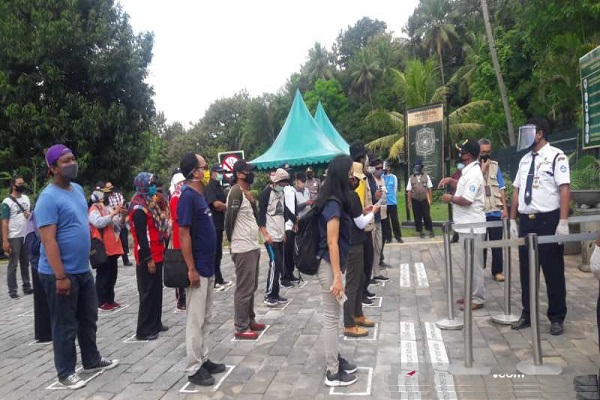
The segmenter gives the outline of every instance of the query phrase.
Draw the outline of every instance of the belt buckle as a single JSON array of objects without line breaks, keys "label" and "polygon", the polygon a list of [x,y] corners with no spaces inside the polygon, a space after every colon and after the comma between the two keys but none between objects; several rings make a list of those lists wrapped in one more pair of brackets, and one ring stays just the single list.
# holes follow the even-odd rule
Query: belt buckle
[{"label": "belt buckle", "polygon": [[531,220],[535,220],[536,218],[536,214],[528,214],[528,218]]}]

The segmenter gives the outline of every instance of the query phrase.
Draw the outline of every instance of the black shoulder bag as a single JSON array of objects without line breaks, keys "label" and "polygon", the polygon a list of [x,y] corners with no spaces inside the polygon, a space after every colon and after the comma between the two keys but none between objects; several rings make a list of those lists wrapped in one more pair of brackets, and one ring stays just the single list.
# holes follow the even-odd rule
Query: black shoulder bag
[{"label": "black shoulder bag", "polygon": [[[163,279],[165,287],[176,288],[185,288],[191,285],[188,275],[188,268],[181,250],[179,249],[168,248],[165,251],[163,262]],[[196,219],[196,208],[194,203],[194,206],[192,216],[192,223],[190,233],[191,238],[193,238],[194,234]],[[174,232],[173,234],[178,234],[178,232]]]}]

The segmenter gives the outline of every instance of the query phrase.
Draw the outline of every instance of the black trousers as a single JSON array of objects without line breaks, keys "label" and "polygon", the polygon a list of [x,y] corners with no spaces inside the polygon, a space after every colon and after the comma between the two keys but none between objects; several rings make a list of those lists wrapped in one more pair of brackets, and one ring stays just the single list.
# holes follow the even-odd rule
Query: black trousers
[{"label": "black trousers", "polygon": [[114,256],[109,256],[107,262],[97,268],[96,273],[96,283],[95,283],[98,301],[99,306],[105,303],[112,304],[115,299],[115,293],[114,289],[116,284],[118,272],[118,255],[112,255]]},{"label": "black trousers", "polygon": [[284,245],[284,265],[283,280],[290,280],[294,278],[294,274],[293,274],[295,266],[293,258],[294,248],[295,232],[291,230],[286,230],[286,241]]},{"label": "black trousers", "polygon": [[148,336],[156,334],[160,332],[162,328],[162,323],[161,319],[162,313],[162,302],[163,286],[162,282],[163,270],[163,262],[155,262],[156,268],[155,274],[150,274],[146,263],[136,264],[136,271],[137,285],[139,297],[139,306],[136,335],[141,336]]},{"label": "black trousers", "polygon": [[[503,272],[503,259],[502,248],[493,248],[491,252],[492,254],[492,265],[491,272],[492,276]],[[502,230],[501,226],[496,228],[487,228],[487,240],[493,241],[494,240],[502,240]],[[486,215],[486,221],[500,221],[501,217],[494,216],[490,216]],[[487,253],[488,249],[484,249],[483,256],[484,257],[483,261],[484,269],[487,264]]]},{"label": "black trousers", "polygon": [[217,242],[217,246],[215,254],[215,263],[214,261],[215,269],[215,284],[223,284],[224,281],[221,270],[222,252],[223,234],[223,230],[218,230],[217,228],[216,232]]},{"label": "black trousers", "polygon": [[344,327],[352,327],[356,325],[354,318],[363,316],[362,305],[364,278],[364,273],[363,269],[364,261],[364,245],[360,243],[351,245],[347,258],[345,291],[347,299],[343,306],[344,322]]},{"label": "black trousers", "polygon": [[[539,262],[546,282],[548,301],[548,307],[547,316],[550,322],[563,322],[567,314],[566,299],[566,288],[564,270],[563,246],[556,243],[539,245]],[[520,215],[520,237],[526,236],[530,233],[536,233],[540,236],[554,235],[560,216],[560,209],[551,212],[535,214],[536,219],[529,219],[528,215]],[[526,246],[519,246],[519,255],[520,277],[522,291],[523,318],[529,318],[530,307],[529,298],[529,263],[527,250]]]},{"label": "black trousers", "polygon": [[31,275],[33,288],[34,318],[34,338],[39,341],[52,341],[52,327],[50,317],[50,313],[46,296],[44,289],[40,281],[37,269],[38,265],[32,263],[32,271]]},{"label": "black trousers", "polygon": [[124,253],[122,257],[123,263],[129,263],[128,253],[129,251],[129,241],[128,243],[129,232],[126,225],[121,228],[120,235],[120,239],[123,249]]},{"label": "black trousers", "polygon": [[430,212],[430,206],[428,200],[419,201],[412,199],[412,206],[414,217],[415,223],[415,227],[417,232],[422,232],[423,226],[423,221],[425,228],[429,231],[433,231],[433,227]]},{"label": "black trousers", "polygon": [[372,266],[374,258],[374,250],[373,245],[372,232],[366,232],[365,230],[366,238],[364,245],[363,261],[364,265],[364,273],[363,294],[366,295],[371,277],[372,273]]},{"label": "black trousers", "polygon": [[284,242],[273,242],[271,245],[265,244],[269,258],[269,271],[267,277],[267,285],[265,293],[265,298],[279,298],[280,285],[279,280],[283,272]]},{"label": "black trousers", "polygon": [[402,236],[398,216],[397,205],[393,205],[387,204],[387,218],[384,220],[382,220],[382,232],[384,241],[391,241],[393,232],[394,237],[398,242]]}]

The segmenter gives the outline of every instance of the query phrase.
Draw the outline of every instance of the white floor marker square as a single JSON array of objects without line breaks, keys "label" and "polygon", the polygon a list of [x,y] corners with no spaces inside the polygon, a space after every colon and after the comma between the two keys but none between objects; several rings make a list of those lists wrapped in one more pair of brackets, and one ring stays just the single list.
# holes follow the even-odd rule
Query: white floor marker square
[{"label": "white floor marker square", "polygon": [[137,340],[136,338],[136,334],[133,334],[132,336],[122,341],[124,343],[146,343],[150,341],[148,340]]},{"label": "white floor marker square", "polygon": [[357,396],[370,396],[371,394],[373,373],[373,368],[369,367],[358,367],[358,383],[360,383],[362,378],[364,380],[364,374],[367,373],[367,382],[365,390],[361,391],[354,392],[349,390],[357,390],[358,388],[357,383],[351,386],[343,387],[331,387],[329,393],[330,395]]},{"label": "white floor marker square", "polygon": [[270,328],[271,325],[265,325],[265,329],[260,332],[258,338],[253,340],[245,339],[239,339],[234,336],[231,340],[231,341],[248,342],[258,342],[269,328]]},{"label": "white floor marker square", "polygon": [[[226,365],[226,371],[210,390],[212,392],[213,392],[217,391],[225,379],[231,374],[235,367],[235,366]],[[192,387],[197,387],[197,386],[188,381],[179,391],[181,393],[197,393],[201,390],[187,389],[191,386]]]}]

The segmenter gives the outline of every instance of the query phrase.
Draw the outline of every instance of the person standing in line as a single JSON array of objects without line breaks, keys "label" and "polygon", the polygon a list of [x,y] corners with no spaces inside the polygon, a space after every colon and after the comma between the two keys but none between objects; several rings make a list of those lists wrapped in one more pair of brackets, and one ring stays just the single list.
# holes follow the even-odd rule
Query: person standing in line
[{"label": "person standing in line", "polygon": [[318,255],[321,259],[316,275],[321,288],[324,318],[323,336],[326,365],[325,385],[330,386],[347,386],[357,382],[356,371],[358,367],[341,357],[339,351],[339,324],[345,295],[344,290],[343,275],[350,246],[350,232],[351,228],[349,183],[353,176],[353,163],[351,158],[345,155],[335,156],[329,165],[327,179],[315,203],[315,207],[321,211],[319,217],[319,238]]},{"label": "person standing in line", "polygon": [[[114,187],[110,181],[105,182],[105,187],[109,190],[109,194],[108,198],[109,204],[112,209],[119,209],[123,208],[127,209],[125,201],[123,196],[120,190]],[[119,235],[121,243],[123,250],[122,260],[124,266],[133,266],[129,259],[129,232],[127,220],[127,214],[125,220],[125,221],[120,230]]]},{"label": "person standing in line", "polygon": [[[480,148],[480,163],[485,185],[484,186],[486,221],[499,221],[508,217],[508,212],[506,204],[505,185],[501,170],[497,162],[490,159],[492,150],[491,140],[483,138],[478,141]],[[492,254],[492,264],[491,273],[494,279],[499,282],[504,282],[502,248],[493,248],[491,252]],[[488,240],[502,240],[502,227],[495,228],[487,228],[487,236]],[[484,249],[484,255],[483,264],[486,265],[487,249]]]},{"label": "person standing in line", "polygon": [[380,204],[380,212],[375,215],[375,227],[372,238],[373,242],[373,253],[374,255],[372,263],[372,279],[376,281],[386,281],[390,279],[383,275],[381,262],[382,258],[384,241],[382,235],[382,219],[387,218],[385,201],[386,197],[385,187],[381,178],[383,171],[383,162],[379,159],[374,159],[371,163],[367,179],[372,198],[376,200],[376,204]]},{"label": "person standing in line", "polygon": [[139,298],[139,307],[136,334],[137,340],[156,340],[161,332],[167,331],[168,327],[162,324],[162,302],[163,286],[162,281],[165,240],[168,235],[168,222],[164,218],[164,214],[156,201],[156,187],[154,174],[146,172],[140,172],[133,181],[136,193],[132,199],[129,214],[129,219],[132,225],[132,234],[134,241],[134,254],[136,262],[136,275]]},{"label": "person standing in line", "polygon": [[203,195],[210,181],[210,173],[208,165],[200,154],[188,153],[182,157],[180,165],[181,173],[186,177],[185,186],[182,190],[177,209],[181,250],[188,269],[188,277],[191,285],[186,289],[187,309],[186,336],[187,369],[188,380],[194,384],[204,386],[214,385],[215,381],[214,374],[225,372],[226,368],[224,364],[214,363],[209,358],[208,340],[209,326],[212,320],[215,271],[214,266],[217,241],[216,232],[208,203]]},{"label": "person standing in line", "polygon": [[423,221],[425,229],[430,232],[429,237],[434,239],[433,225],[430,212],[430,208],[432,203],[432,183],[430,178],[426,172],[424,172],[422,160],[417,159],[413,167],[413,173],[410,177],[406,189],[408,196],[408,206],[412,208],[415,221],[415,230],[419,232],[420,238],[425,238],[423,227]]},{"label": "person standing in line", "polygon": [[214,265],[215,271],[215,275],[214,290],[221,291],[232,285],[232,282],[224,280],[221,269],[224,223],[226,208],[226,196],[221,183],[223,179],[223,174],[227,171],[218,163],[212,166],[210,170],[210,180],[208,184],[204,189],[204,196],[209,205],[212,215],[212,217],[216,232],[216,248]]},{"label": "person standing in line", "polygon": [[321,182],[315,175],[314,171],[312,167],[308,167],[306,170],[306,178],[307,176],[306,185],[310,193],[310,199],[314,201],[319,193],[321,186]]},{"label": "person standing in line", "polygon": [[[296,190],[294,185],[289,184],[283,188],[284,196],[284,209],[285,231],[284,256],[283,274],[281,280],[281,285],[288,288],[294,287],[294,282],[299,281],[299,278],[295,277],[293,272],[295,267],[293,256],[297,222]],[[291,180],[291,169],[287,168],[286,171],[290,176]],[[287,164],[283,166],[287,167]]]},{"label": "person standing in line", "polygon": [[[181,192],[185,179],[184,175],[177,171],[172,178],[171,184],[172,188],[169,203],[171,221],[172,231],[172,249],[180,249],[179,228],[177,217],[177,209]],[[180,288],[175,288],[176,302],[176,309],[180,311],[186,311],[186,296],[185,287]]]},{"label": "person standing in line", "polygon": [[[459,148],[459,161],[465,165],[459,180],[457,181],[450,177],[443,178],[439,184],[439,188],[449,185],[456,189],[454,194],[446,193],[442,196],[442,201],[453,205],[453,215],[455,224],[480,223],[485,223],[484,202],[484,181],[478,161],[480,149],[479,143],[470,139],[464,141]],[[472,302],[471,308],[475,310],[483,308],[485,301],[485,292],[483,272],[483,249],[476,249],[474,255]],[[455,229],[459,234],[459,240],[463,243],[466,238],[473,238],[477,241],[484,241],[486,232],[486,227],[479,228],[459,228]],[[464,299],[459,299],[460,309],[464,310]]]},{"label": "person standing in line", "polygon": [[285,186],[289,184],[289,174],[284,169],[280,168],[276,170],[273,180],[273,187],[267,186],[260,195],[259,202],[259,212],[258,223],[260,231],[263,237],[266,248],[270,258],[268,275],[264,301],[267,306],[273,307],[280,303],[286,303],[288,300],[280,295],[280,290],[279,279],[283,272],[285,231],[284,210],[285,205],[283,191]]},{"label": "person standing in line", "polygon": [[230,190],[227,199],[227,210],[225,218],[225,231],[230,244],[231,256],[235,266],[236,284],[234,299],[234,310],[235,338],[253,340],[258,338],[258,332],[264,330],[266,326],[255,320],[254,303],[254,295],[258,287],[260,252],[258,241],[258,226],[257,222],[258,210],[255,200],[249,190],[254,181],[254,167],[243,160],[237,160],[233,167],[233,172],[235,183]]},{"label": "person standing in line", "polygon": [[306,174],[303,172],[298,172],[296,175],[295,190],[296,204],[297,218],[301,218],[303,216],[309,211],[311,207],[314,202],[310,197],[310,192],[306,185]]},{"label": "person standing in line", "polygon": [[[548,138],[550,131],[548,120],[541,118],[532,118],[519,129],[519,149],[530,149],[522,158],[513,184],[514,188],[510,214],[510,229],[511,237],[524,237],[531,233],[535,233],[541,236],[552,235],[569,235],[568,219],[570,204],[570,176],[568,159],[562,150],[550,145]],[[566,287],[564,271],[564,245],[557,243],[539,244],[539,262],[545,278],[548,300],[547,316],[551,323],[550,330],[551,335],[562,335],[564,331],[564,322],[567,313],[566,296]],[[529,279],[529,261],[526,246],[519,246],[519,261],[523,308],[520,319],[512,325],[512,329],[519,330],[530,326]],[[516,222],[517,211],[519,215],[519,229]]]},{"label": "person standing in line", "polygon": [[384,239],[387,243],[391,243],[392,237],[392,233],[397,242],[404,243],[398,217],[397,200],[397,194],[399,185],[397,176],[391,172],[391,170],[389,162],[386,166],[383,178],[387,192],[387,197],[386,201],[388,218],[382,224]]},{"label": "person standing in line", "polygon": [[107,260],[104,264],[97,267],[96,272],[96,290],[98,299],[99,309],[106,311],[111,311],[121,306],[115,300],[115,293],[114,289],[116,284],[118,273],[118,259],[123,253],[122,247],[119,235],[119,229],[124,223],[126,212],[124,208],[111,208],[109,204],[109,189],[104,187],[100,190],[96,190],[92,193],[91,198],[92,204],[88,212],[88,218],[91,236],[93,238],[99,239],[104,245],[107,256]]},{"label": "person standing in line", "polygon": [[94,279],[89,266],[90,242],[90,233],[87,213],[88,207],[82,187],[72,181],[78,176],[78,165],[72,151],[63,144],[55,144],[46,151],[45,158],[52,180],[41,193],[35,208],[36,224],[39,230],[42,244],[38,269],[40,281],[46,295],[52,327],[54,361],[57,372],[59,384],[68,389],[77,389],[85,386],[86,382],[76,373],[77,355],[75,345],[76,336],[81,352],[81,358],[84,374],[115,368],[120,362],[116,359],[112,360],[102,357],[98,351],[96,342],[97,322],[97,301]]},{"label": "person standing in line", "polygon": [[10,298],[14,299],[18,299],[16,271],[19,264],[21,273],[23,293],[27,295],[33,293],[31,286],[29,271],[29,259],[27,250],[24,247],[24,242],[26,222],[30,214],[30,202],[28,196],[23,193],[25,189],[25,184],[24,179],[20,176],[16,176],[11,179],[11,192],[8,197],[3,200],[2,205],[2,227],[3,249],[5,253],[9,255],[9,261],[7,271],[7,284]]},{"label": "person standing in line", "polygon": [[358,194],[354,191],[359,185],[360,180],[365,180],[366,176],[362,171],[362,164],[355,162],[353,164],[353,177],[349,180],[350,212],[350,216],[352,220],[350,235],[350,248],[348,254],[346,271],[345,290],[347,295],[347,299],[343,306],[344,318],[344,335],[350,337],[359,337],[368,335],[368,331],[361,327],[373,327],[374,323],[366,318],[363,313],[362,306],[362,296],[364,281],[364,241],[366,237],[364,230],[368,223],[374,219],[374,215],[380,210],[378,205],[363,209]]}]

